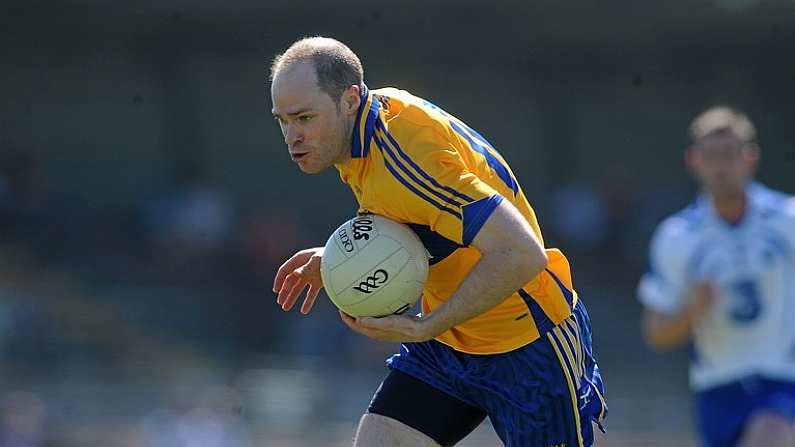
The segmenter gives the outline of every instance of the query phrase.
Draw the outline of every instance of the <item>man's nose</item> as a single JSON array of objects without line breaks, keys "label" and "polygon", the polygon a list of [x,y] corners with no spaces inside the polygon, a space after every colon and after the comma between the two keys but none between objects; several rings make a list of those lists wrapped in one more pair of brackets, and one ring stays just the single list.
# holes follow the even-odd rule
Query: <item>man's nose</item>
[{"label": "man's nose", "polygon": [[298,142],[302,141],[303,137],[302,133],[300,131],[296,126],[292,125],[287,125],[284,136],[286,145],[290,146]]}]

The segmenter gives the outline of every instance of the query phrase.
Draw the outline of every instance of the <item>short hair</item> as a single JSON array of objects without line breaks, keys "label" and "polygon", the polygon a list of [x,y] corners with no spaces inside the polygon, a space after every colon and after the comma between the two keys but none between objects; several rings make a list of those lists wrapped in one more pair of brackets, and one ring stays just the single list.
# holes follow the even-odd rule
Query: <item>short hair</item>
[{"label": "short hair", "polygon": [[692,144],[703,138],[710,135],[729,132],[741,139],[744,143],[748,144],[755,145],[756,141],[756,132],[755,127],[747,115],[735,108],[723,105],[710,107],[700,114],[693,120],[689,128],[689,136]]},{"label": "short hair", "polygon": [[307,61],[311,63],[315,69],[319,88],[330,96],[335,102],[339,102],[343,92],[353,85],[363,88],[363,78],[364,72],[360,59],[352,50],[340,41],[330,38],[316,36],[303,38],[295,42],[283,53],[276,56],[271,64],[270,81],[280,72],[297,63]]}]

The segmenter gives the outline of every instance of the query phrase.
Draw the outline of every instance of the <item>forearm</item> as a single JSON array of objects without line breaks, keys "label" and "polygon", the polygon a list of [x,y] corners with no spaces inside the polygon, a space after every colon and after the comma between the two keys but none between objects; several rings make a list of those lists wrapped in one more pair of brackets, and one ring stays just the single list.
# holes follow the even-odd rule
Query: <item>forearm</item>
[{"label": "forearm", "polygon": [[525,252],[514,249],[507,249],[483,255],[453,295],[440,306],[424,317],[436,330],[439,334],[459,324],[479,315],[496,306],[522,287],[546,267],[546,258],[539,259]]},{"label": "forearm", "polygon": [[644,333],[647,343],[654,348],[661,350],[673,348],[678,346],[688,341],[691,335],[692,329],[692,322],[688,312],[680,312],[673,315],[666,315],[658,313],[651,314],[647,314],[644,320]]}]

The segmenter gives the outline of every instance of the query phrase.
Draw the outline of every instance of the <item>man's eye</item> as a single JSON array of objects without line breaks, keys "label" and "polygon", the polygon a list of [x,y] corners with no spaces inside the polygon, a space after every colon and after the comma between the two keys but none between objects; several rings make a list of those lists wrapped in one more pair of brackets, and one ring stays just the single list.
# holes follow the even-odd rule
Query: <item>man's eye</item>
[{"label": "man's eye", "polygon": [[307,122],[311,120],[312,118],[312,116],[304,115],[298,117],[298,120],[302,122]]}]

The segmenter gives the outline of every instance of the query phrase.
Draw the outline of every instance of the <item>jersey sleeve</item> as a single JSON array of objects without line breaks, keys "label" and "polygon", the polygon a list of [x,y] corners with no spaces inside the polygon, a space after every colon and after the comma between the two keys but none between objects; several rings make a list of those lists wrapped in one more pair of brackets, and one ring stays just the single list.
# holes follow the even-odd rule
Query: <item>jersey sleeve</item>
[{"label": "jersey sleeve", "polygon": [[676,223],[668,221],[662,224],[655,233],[651,242],[649,258],[649,270],[642,276],[637,291],[639,300],[644,306],[659,312],[669,314],[675,313],[683,303],[687,281],[685,245],[679,236]]},{"label": "jersey sleeve", "polygon": [[445,148],[397,153],[392,158],[389,153],[384,159],[388,170],[397,182],[397,187],[389,191],[395,196],[388,198],[403,209],[403,216],[407,221],[429,226],[431,230],[460,245],[469,245],[483,225],[503,199],[499,193],[476,175],[468,170],[456,150]]},{"label": "jersey sleeve", "polygon": [[785,223],[782,225],[788,242],[791,249],[795,248],[795,196],[790,196],[784,201],[783,208],[783,212],[785,216]]}]

